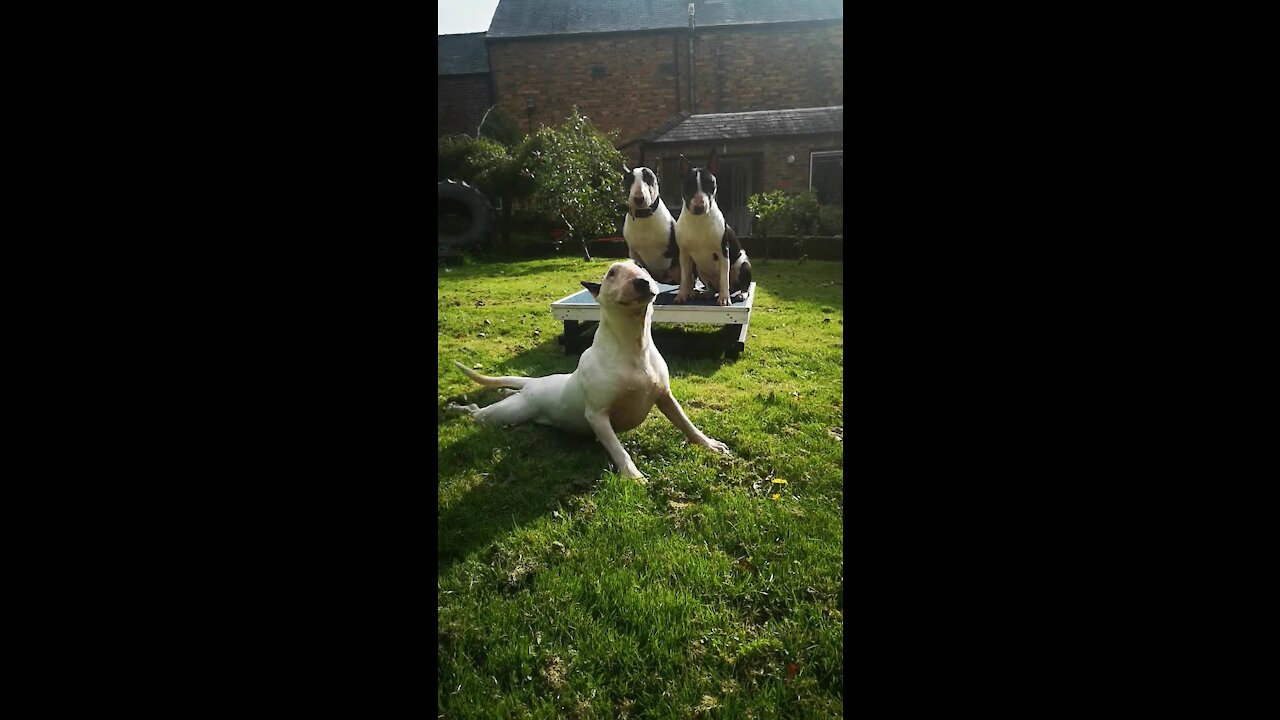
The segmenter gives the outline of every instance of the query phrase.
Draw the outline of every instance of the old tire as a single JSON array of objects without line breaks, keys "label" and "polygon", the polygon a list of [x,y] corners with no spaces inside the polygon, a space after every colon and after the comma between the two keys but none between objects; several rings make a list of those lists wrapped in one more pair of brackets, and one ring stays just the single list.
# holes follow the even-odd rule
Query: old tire
[{"label": "old tire", "polygon": [[478,247],[490,237],[493,229],[493,210],[487,199],[474,187],[465,182],[447,180],[438,183],[438,243],[440,247],[458,250]]}]

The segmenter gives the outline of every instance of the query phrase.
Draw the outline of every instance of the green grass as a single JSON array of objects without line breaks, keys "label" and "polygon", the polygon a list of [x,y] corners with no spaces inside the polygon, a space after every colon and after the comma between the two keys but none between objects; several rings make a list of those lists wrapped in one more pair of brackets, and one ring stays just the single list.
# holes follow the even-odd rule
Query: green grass
[{"label": "green grass", "polygon": [[536,718],[841,717],[843,684],[843,317],[841,264],[753,259],[758,287],[746,350],[737,361],[666,350],[673,392],[697,427],[731,447],[731,458],[689,444],[655,407],[642,426],[619,436],[648,483],[620,477],[597,442],[533,424],[494,429],[442,411],[448,401],[492,403],[497,392],[475,385],[450,363],[455,359],[490,375],[566,373],[577,366],[556,341],[562,325],[550,315],[548,304],[601,277],[612,260],[555,259],[508,263],[473,262],[439,269],[438,443],[439,447],[438,716],[449,718]]}]

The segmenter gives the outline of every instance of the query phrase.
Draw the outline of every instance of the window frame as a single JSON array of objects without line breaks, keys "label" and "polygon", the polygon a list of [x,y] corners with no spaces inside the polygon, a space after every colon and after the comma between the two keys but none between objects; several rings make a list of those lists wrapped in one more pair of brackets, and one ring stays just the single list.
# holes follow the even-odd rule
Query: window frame
[{"label": "window frame", "polygon": [[808,186],[810,190],[813,190],[813,177],[815,161],[818,157],[843,156],[843,149],[838,150],[810,151],[810,160],[809,181]]}]

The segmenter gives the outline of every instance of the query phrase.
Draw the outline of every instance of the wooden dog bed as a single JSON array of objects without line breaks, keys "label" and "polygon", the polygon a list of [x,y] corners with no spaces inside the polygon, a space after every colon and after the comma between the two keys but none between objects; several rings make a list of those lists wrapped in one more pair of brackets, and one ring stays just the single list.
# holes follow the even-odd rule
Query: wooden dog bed
[{"label": "wooden dog bed", "polygon": [[[721,332],[725,357],[736,359],[745,348],[752,306],[755,298],[756,283],[752,281],[744,300],[741,294],[731,296],[730,306],[719,306],[713,296],[700,300],[692,300],[682,305],[674,304],[678,286],[659,283],[660,294],[654,299],[653,323],[684,324],[707,324],[723,326]],[[585,288],[550,304],[552,315],[564,323],[564,331],[559,339],[567,354],[579,353],[591,344],[600,316],[600,306]],[[700,281],[695,285],[695,291],[706,292]]]}]

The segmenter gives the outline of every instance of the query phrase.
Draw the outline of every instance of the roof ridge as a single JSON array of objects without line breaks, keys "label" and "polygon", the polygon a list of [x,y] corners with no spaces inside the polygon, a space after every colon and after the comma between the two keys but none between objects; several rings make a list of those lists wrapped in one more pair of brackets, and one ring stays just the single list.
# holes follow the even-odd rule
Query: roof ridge
[{"label": "roof ridge", "polygon": [[785,108],[768,110],[746,111],[715,113],[708,113],[692,115],[689,118],[700,118],[729,115],[745,115],[784,112],[791,112],[811,110],[824,110],[841,109],[844,105],[832,105],[830,106],[790,108]]}]

